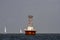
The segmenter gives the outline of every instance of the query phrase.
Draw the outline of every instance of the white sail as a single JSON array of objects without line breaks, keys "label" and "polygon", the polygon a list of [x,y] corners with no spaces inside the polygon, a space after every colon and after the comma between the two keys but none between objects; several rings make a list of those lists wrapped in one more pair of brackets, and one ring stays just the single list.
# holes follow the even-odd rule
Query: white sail
[{"label": "white sail", "polygon": [[20,33],[22,33],[22,30],[20,28]]},{"label": "white sail", "polygon": [[5,25],[4,31],[6,34],[6,27]]}]

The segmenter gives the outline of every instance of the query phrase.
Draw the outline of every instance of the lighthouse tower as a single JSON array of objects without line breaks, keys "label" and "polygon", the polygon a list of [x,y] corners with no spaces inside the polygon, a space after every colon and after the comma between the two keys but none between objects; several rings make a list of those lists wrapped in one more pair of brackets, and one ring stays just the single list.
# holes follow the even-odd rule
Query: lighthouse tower
[{"label": "lighthouse tower", "polygon": [[33,16],[31,15],[28,16],[28,21],[27,28],[25,30],[25,34],[28,35],[35,35],[36,34],[36,30],[34,29],[32,19],[33,21]]}]

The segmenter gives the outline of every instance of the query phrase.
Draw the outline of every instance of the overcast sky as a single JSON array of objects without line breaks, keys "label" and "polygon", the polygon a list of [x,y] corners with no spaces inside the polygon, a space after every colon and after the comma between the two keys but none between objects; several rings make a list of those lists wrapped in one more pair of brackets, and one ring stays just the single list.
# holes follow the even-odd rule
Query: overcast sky
[{"label": "overcast sky", "polygon": [[60,33],[60,0],[0,0],[0,33],[4,33],[4,29],[5,25],[7,28],[7,32],[10,33],[19,33],[19,29],[21,29],[24,33],[24,28],[28,27],[26,26],[28,21],[28,15],[33,15],[33,20],[34,26],[36,29],[38,34],[39,33]]}]

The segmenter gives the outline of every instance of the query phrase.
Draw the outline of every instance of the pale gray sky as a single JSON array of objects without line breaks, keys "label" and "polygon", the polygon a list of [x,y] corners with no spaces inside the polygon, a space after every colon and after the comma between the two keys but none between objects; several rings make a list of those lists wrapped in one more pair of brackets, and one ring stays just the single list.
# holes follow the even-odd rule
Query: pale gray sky
[{"label": "pale gray sky", "polygon": [[19,31],[20,27],[24,33],[24,28],[26,27],[28,20],[28,15],[33,15],[34,16],[33,19],[34,26],[36,29],[38,34],[39,33],[55,33],[53,32],[58,33],[60,33],[60,0],[0,0],[0,33],[4,33],[4,28],[7,24],[7,32],[10,33],[19,33]]}]

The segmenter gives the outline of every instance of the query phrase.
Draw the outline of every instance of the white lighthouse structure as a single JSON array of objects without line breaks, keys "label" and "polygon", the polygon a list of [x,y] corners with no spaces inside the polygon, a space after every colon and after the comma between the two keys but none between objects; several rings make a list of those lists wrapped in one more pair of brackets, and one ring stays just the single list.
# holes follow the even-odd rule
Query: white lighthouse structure
[{"label": "white lighthouse structure", "polygon": [[28,21],[27,28],[25,30],[25,34],[28,35],[35,35],[36,34],[36,30],[34,29],[32,19],[33,21],[33,16],[31,15],[28,16]]}]

